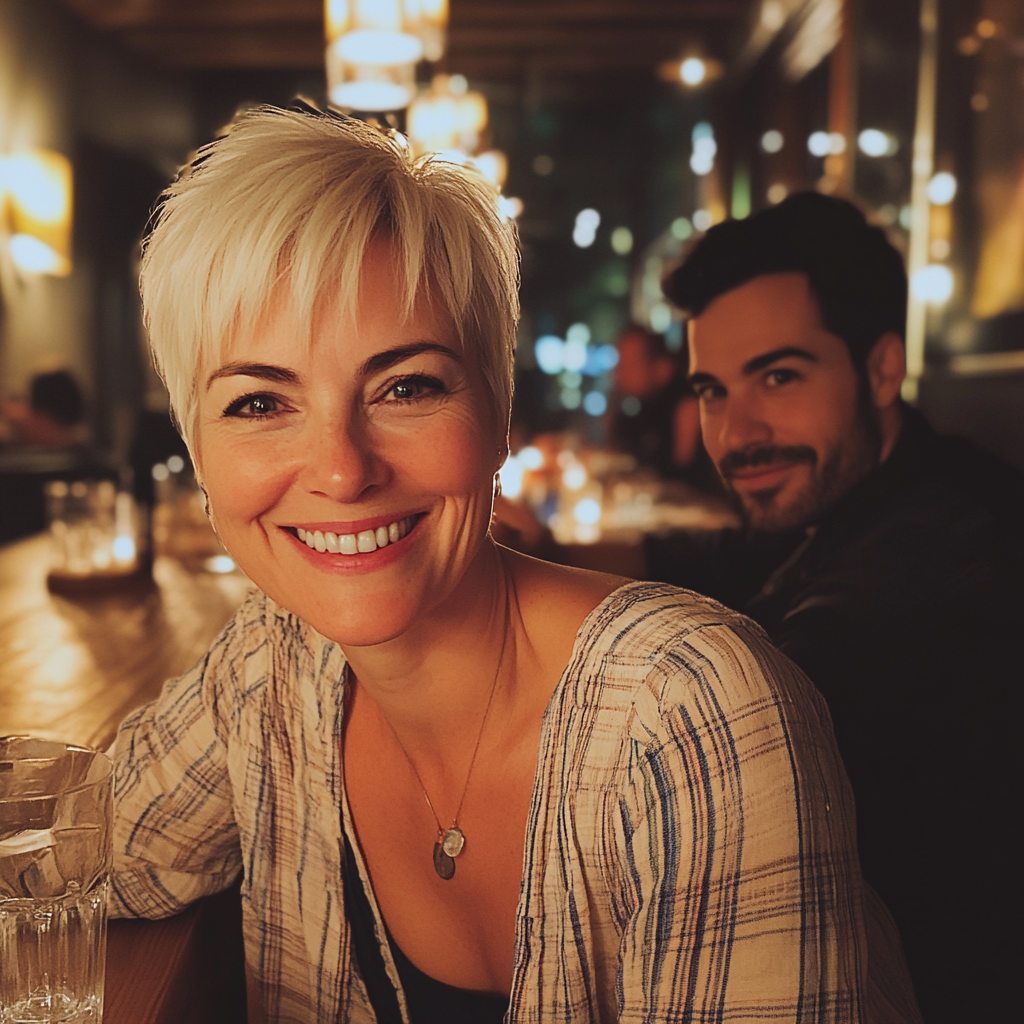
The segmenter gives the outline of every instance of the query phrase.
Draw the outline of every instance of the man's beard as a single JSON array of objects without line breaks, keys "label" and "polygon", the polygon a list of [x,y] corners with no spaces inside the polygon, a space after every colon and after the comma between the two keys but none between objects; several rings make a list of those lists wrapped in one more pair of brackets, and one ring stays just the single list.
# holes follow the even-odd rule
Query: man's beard
[{"label": "man's beard", "polygon": [[[727,453],[719,462],[718,469],[726,487],[738,503],[747,526],[754,531],[772,533],[814,525],[834,504],[878,464],[881,447],[881,433],[870,406],[865,404],[862,393],[852,430],[837,444],[823,453],[820,460],[816,451],[808,446],[768,446]],[[730,479],[734,470],[756,466],[768,466],[777,463],[808,465],[809,479],[784,505],[778,505],[776,498],[785,485],[752,494],[738,492]]]}]

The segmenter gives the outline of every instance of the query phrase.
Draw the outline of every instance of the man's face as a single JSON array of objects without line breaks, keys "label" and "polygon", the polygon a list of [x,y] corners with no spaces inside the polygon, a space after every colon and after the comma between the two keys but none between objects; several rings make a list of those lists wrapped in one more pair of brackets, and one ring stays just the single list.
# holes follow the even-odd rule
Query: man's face
[{"label": "man's face", "polygon": [[689,326],[690,380],[699,398],[704,442],[728,489],[738,498],[752,529],[770,532],[813,525],[831,505],[878,464],[880,452],[879,430],[845,343],[822,325],[817,304],[804,273],[789,272],[760,276],[718,297]]}]

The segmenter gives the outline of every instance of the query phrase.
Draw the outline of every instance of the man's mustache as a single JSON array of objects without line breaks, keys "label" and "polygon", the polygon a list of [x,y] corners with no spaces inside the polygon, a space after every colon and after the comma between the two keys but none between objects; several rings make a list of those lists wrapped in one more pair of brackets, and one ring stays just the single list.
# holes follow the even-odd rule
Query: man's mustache
[{"label": "man's mustache", "polygon": [[817,460],[817,454],[813,448],[805,446],[768,446],[740,451],[728,452],[719,462],[718,467],[722,477],[729,478],[737,471],[745,469],[766,466],[777,463],[786,464],[805,462],[813,466]]}]

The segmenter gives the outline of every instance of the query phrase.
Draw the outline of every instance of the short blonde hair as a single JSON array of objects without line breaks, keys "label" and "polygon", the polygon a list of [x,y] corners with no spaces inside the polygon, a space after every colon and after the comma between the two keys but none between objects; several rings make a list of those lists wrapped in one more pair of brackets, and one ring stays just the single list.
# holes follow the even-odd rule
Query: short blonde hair
[{"label": "short blonde hair", "polygon": [[173,415],[193,452],[200,357],[217,360],[227,342],[254,329],[278,286],[287,286],[302,324],[311,324],[316,304],[328,295],[349,315],[355,310],[360,269],[367,245],[383,237],[395,248],[407,317],[423,287],[442,302],[464,344],[474,347],[500,430],[508,423],[518,306],[518,249],[515,228],[498,212],[494,190],[476,172],[428,156],[414,160],[403,137],[333,113],[263,106],[240,117],[225,136],[201,149],[197,158],[164,193],[155,224],[144,244],[141,279],[144,313],[155,363],[169,391]]}]

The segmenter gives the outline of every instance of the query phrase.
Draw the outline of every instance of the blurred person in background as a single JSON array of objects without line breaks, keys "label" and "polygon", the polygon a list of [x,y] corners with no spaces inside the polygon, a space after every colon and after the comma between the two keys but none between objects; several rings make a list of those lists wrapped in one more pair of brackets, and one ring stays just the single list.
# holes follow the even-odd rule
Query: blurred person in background
[{"label": "blurred person in background", "polygon": [[820,697],[799,670],[744,618],[687,591],[552,565],[497,546],[489,534],[496,473],[507,455],[519,263],[514,226],[498,214],[494,191],[475,173],[438,159],[414,159],[400,140],[356,120],[299,109],[248,112],[169,188],[144,252],[143,297],[150,337],[221,540],[258,589],[195,666],[122,724],[115,745],[115,830],[111,906],[117,915],[163,917],[241,878],[246,960],[268,1021],[311,1022],[782,1020],[845,1024],[918,1020],[897,956],[875,925],[887,915],[858,876],[851,801]]},{"label": "blurred person in background", "polygon": [[86,443],[85,404],[82,392],[74,376],[66,368],[36,373],[30,381],[28,398],[7,398],[0,403],[0,543],[6,543],[44,530],[47,524],[45,486],[49,480],[118,479],[116,469]]},{"label": "blurred person in background", "polygon": [[726,535],[703,547],[681,538],[649,542],[649,565],[655,578],[701,589],[750,614],[817,685],[829,702],[838,743],[855,792],[862,869],[897,917],[925,1020],[935,1024],[1012,1020],[1019,1010],[1016,977],[1019,919],[1010,895],[1016,875],[1016,775],[1024,622],[1024,476],[964,440],[938,437],[919,413],[902,402],[906,277],[899,254],[853,205],[807,192],[747,219],[714,226],[664,285],[665,294],[689,316],[690,382],[699,398],[705,445],[748,524],[744,535]]},{"label": "blurred person in background", "polygon": [[696,397],[686,381],[685,357],[669,351],[663,336],[637,324],[626,329],[617,341],[618,361],[614,371],[615,386],[620,402],[612,423],[612,440],[619,451],[632,455],[641,466],[652,468],[664,479],[682,479],[697,485],[715,485],[716,479],[701,442],[699,415]]},{"label": "blurred person in background", "polygon": [[7,441],[12,444],[50,448],[67,448],[82,442],[85,408],[81,390],[73,375],[64,369],[34,374],[30,382],[28,399],[10,398],[4,400],[0,412]]}]

